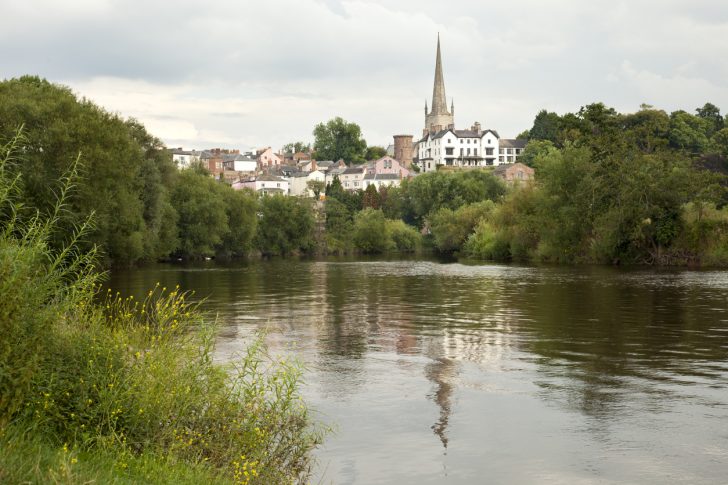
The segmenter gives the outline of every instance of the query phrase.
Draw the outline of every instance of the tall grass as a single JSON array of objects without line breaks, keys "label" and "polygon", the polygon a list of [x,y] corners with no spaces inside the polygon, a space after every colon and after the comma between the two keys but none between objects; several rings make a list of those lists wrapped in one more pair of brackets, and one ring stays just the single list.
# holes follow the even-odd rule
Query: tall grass
[{"label": "tall grass", "polygon": [[179,289],[152,288],[143,301],[98,292],[103,275],[95,270],[95,251],[80,252],[79,244],[91,228],[91,221],[78,225],[59,251],[49,245],[73,188],[78,162],[74,163],[58,185],[58,202],[49,215],[31,211],[19,204],[23,184],[14,167],[23,142],[20,135],[1,148],[0,157],[0,441],[0,482],[74,483],[92,480],[104,482],[169,481],[173,476],[184,482],[287,483],[305,480],[312,466],[311,451],[322,441],[323,429],[315,425],[299,393],[301,369],[296,363],[269,357],[262,337],[258,337],[236,363],[224,367],[213,362],[215,327]]}]

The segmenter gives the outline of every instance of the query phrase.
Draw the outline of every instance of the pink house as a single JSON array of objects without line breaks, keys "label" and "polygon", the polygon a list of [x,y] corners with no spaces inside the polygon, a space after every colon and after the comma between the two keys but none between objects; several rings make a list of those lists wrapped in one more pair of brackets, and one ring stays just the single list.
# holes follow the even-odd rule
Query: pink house
[{"label": "pink house", "polygon": [[388,156],[383,157],[370,163],[367,166],[367,174],[374,174],[378,175],[387,174],[394,174],[398,175],[400,179],[410,177],[410,170],[401,165],[400,162],[393,158]]},{"label": "pink house", "polygon": [[257,150],[257,154],[256,155],[258,167],[261,170],[265,170],[269,168],[279,166],[282,162],[281,158],[276,154],[273,151],[271,147],[261,149]]}]

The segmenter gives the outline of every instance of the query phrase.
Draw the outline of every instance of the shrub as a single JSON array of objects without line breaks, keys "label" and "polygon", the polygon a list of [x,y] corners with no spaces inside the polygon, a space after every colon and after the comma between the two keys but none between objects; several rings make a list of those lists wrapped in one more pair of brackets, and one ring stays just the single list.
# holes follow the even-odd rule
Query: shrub
[{"label": "shrub", "polygon": [[422,237],[417,229],[404,223],[402,220],[386,220],[386,230],[389,234],[397,251],[404,252],[414,252],[420,250],[422,243]]},{"label": "shrub", "polygon": [[[15,199],[19,179],[7,176],[15,144],[9,145],[0,159],[0,214],[5,214],[0,230],[0,439],[11,448],[0,457],[0,481],[10,480],[6,467],[20,470],[20,481],[56,482],[90,481],[76,474],[76,468],[87,470],[89,462],[101,463],[113,456],[116,475],[124,477],[130,462],[143,467],[148,461],[171,472],[158,474],[161,482],[180,475],[177,462],[198,470],[189,477],[222,476],[237,483],[285,483],[307,478],[312,462],[311,452],[322,440],[322,429],[312,424],[310,415],[298,392],[301,369],[295,362],[273,359],[266,351],[262,335],[252,342],[238,362],[226,367],[213,363],[215,329],[179,289],[153,288],[142,302],[109,294],[99,304],[98,283],[101,274],[94,271],[95,252],[80,252],[77,244],[89,231],[90,223],[81,224],[62,249],[54,250],[48,243],[73,181],[73,170],[62,182],[56,207],[47,219],[33,213],[26,217]],[[23,450],[37,450],[47,456],[62,447],[62,457],[23,457]],[[60,463],[61,470],[38,470],[32,463]],[[107,473],[91,474],[91,481],[109,481]],[[73,458],[66,460],[68,449],[74,450]]]},{"label": "shrub", "polygon": [[387,222],[382,211],[377,209],[367,208],[357,214],[354,219],[353,236],[353,241],[355,248],[365,253],[381,253],[394,248],[394,244],[388,231]]}]

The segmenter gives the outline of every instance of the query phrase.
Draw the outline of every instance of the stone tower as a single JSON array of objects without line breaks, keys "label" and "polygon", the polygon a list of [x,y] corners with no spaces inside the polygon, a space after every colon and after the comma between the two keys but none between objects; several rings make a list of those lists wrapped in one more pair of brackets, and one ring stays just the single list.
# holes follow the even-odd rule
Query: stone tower
[{"label": "stone tower", "polygon": [[394,158],[407,168],[410,169],[413,161],[413,135],[394,135]]},{"label": "stone tower", "polygon": [[436,57],[435,76],[433,90],[433,95],[431,109],[430,113],[427,113],[427,105],[425,105],[425,113],[426,115],[424,132],[435,132],[443,129],[454,128],[454,102],[451,107],[451,111],[448,111],[447,106],[442,65],[440,44],[439,33],[438,35]]}]

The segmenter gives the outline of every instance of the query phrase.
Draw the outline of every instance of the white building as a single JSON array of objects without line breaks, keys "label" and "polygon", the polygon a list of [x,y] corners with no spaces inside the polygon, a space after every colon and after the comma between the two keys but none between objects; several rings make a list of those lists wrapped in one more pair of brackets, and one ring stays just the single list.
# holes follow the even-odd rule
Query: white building
[{"label": "white building", "polygon": [[223,166],[226,171],[244,172],[253,173],[257,170],[257,159],[249,155],[235,154],[227,154],[223,156]]},{"label": "white building", "polygon": [[325,183],[326,178],[326,174],[318,169],[310,172],[300,172],[294,173],[289,177],[284,178],[289,181],[289,195],[296,196],[313,197],[314,193],[309,187],[308,183],[311,181],[317,181]]},{"label": "white building", "polygon": [[432,108],[429,112],[425,103],[425,125],[422,138],[416,143],[415,150],[416,157],[415,161],[423,172],[435,171],[438,166],[465,167],[483,167],[515,162],[525,146],[526,140],[501,139],[495,130],[481,128],[480,123],[475,122],[469,130],[456,130],[454,122],[454,103],[447,107],[441,57],[439,35],[438,37],[434,86],[433,91]]},{"label": "white building", "polygon": [[181,148],[171,149],[173,161],[179,169],[184,169],[188,168],[193,164],[200,163],[203,152],[198,151],[194,150],[184,150]]},{"label": "white building", "polygon": [[232,188],[238,190],[246,188],[250,189],[262,194],[272,194],[288,195],[289,191],[289,181],[279,177],[265,174],[255,177],[250,177],[247,179],[236,182],[232,184]]}]

